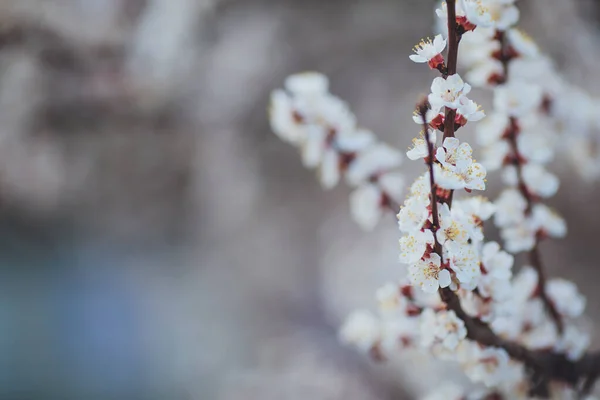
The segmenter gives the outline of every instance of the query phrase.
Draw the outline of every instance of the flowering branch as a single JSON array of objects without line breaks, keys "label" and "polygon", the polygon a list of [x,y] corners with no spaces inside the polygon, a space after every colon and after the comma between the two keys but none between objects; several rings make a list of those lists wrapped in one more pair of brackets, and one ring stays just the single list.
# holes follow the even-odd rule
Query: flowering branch
[{"label": "flowering branch", "polygon": [[[340,331],[341,340],[354,346],[380,361],[396,350],[419,347],[438,359],[456,361],[472,381],[486,388],[479,394],[442,390],[440,397],[427,398],[489,400],[527,399],[536,396],[569,399],[589,393],[600,373],[600,353],[586,352],[590,340],[586,332],[580,330],[574,320],[584,312],[585,301],[574,284],[563,279],[546,279],[538,244],[545,237],[562,237],[567,231],[563,220],[539,200],[555,194],[559,180],[543,167],[554,157],[547,117],[561,98],[549,96],[539,85],[529,83],[519,62],[533,63],[530,74],[539,72],[538,51],[525,34],[512,28],[520,16],[513,0],[450,0],[435,11],[447,27],[447,34],[419,42],[410,58],[442,73],[431,83],[431,94],[418,104],[413,120],[422,127],[421,137],[413,139],[413,146],[406,154],[410,160],[424,159],[427,170],[416,179],[398,213],[400,261],[408,266],[406,280],[388,283],[376,291],[378,315],[364,309],[352,313]],[[351,213],[362,227],[371,229],[385,210],[396,209],[399,200],[398,153],[357,127],[353,116],[342,101],[328,93],[326,79],[317,73],[288,77],[285,91],[275,91],[272,97],[271,123],[278,136],[300,148],[306,167],[317,168],[323,187],[332,187],[343,177],[355,189],[351,196]],[[481,196],[459,197],[460,193],[485,190],[486,167],[474,161],[472,147],[454,136],[458,128],[486,117],[478,105],[467,97],[472,88],[457,73],[459,43],[462,56],[478,65],[467,74],[474,80],[494,87],[495,112],[479,125],[478,134],[489,169],[504,168],[503,178],[509,187],[494,204]],[[483,223],[493,216],[502,234],[507,252],[497,243],[484,241]],[[531,266],[525,266],[513,276],[514,253],[529,250]],[[443,133],[441,143],[435,140],[439,132]],[[442,54],[448,44],[446,60]]]},{"label": "flowering branch", "polygon": [[[505,160],[509,160],[515,168],[516,182],[516,186],[526,202],[524,213],[526,218],[531,219],[536,200],[533,196],[525,180],[523,170],[523,164],[527,162],[527,158],[522,155],[519,148],[519,143],[517,139],[520,132],[519,119],[515,116],[510,116],[508,126],[504,135],[509,144],[509,149]],[[539,249],[540,240],[544,232],[536,232],[532,247],[529,251],[529,261],[531,265],[537,273],[538,279],[538,283],[536,294],[542,301],[546,310],[554,322],[558,332],[561,336],[564,331],[564,323],[562,318],[555,305],[548,295],[546,287],[546,275]],[[501,85],[509,82],[509,68],[511,60],[519,57],[519,52],[511,46],[504,30],[496,29],[495,36],[499,44],[499,49],[496,55],[501,64],[501,71],[491,83],[497,85]],[[512,33],[511,37],[515,40],[516,34]]]},{"label": "flowering branch", "polygon": [[303,73],[290,76],[286,81],[284,90],[275,90],[271,96],[270,115],[272,129],[281,139],[299,148],[305,167],[317,169],[322,186],[326,189],[334,188],[343,177],[354,190],[349,198],[352,216],[360,226],[367,230],[373,229],[384,213],[398,209],[403,190],[404,178],[397,170],[402,162],[402,156],[399,151],[378,140],[372,132],[358,127],[354,116],[347,105],[328,91],[329,82],[326,77],[318,73]]}]

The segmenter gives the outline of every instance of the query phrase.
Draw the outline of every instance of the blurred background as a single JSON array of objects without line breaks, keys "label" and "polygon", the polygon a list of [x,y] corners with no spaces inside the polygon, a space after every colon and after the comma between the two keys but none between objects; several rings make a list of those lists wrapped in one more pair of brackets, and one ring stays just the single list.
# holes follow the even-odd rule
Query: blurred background
[{"label": "blurred background", "polygon": [[[432,73],[408,60],[412,45],[432,33],[434,0],[0,0],[0,398],[10,400],[129,400],[408,399],[438,379],[414,379],[429,367],[399,360],[376,366],[338,344],[335,332],[346,314],[355,307],[372,307],[374,289],[401,276],[396,259],[397,232],[391,218],[368,236],[348,219],[348,191],[342,187],[324,194],[311,172],[302,168],[297,153],[270,133],[265,111],[269,94],[289,73],[316,69],[332,77],[332,91],[348,101],[361,123],[398,148],[407,148],[416,131],[410,118],[416,98],[427,92]],[[600,2],[589,0],[520,0],[522,24],[551,55],[569,79],[594,93],[600,88],[597,67],[600,62]],[[575,280],[589,297],[588,316],[593,317],[600,311],[599,273],[595,251],[600,213],[595,212],[600,185],[582,182],[564,160],[552,168],[566,178],[553,204],[569,219],[569,239],[543,245],[544,255],[552,274]],[[490,197],[498,192],[492,178]]]}]

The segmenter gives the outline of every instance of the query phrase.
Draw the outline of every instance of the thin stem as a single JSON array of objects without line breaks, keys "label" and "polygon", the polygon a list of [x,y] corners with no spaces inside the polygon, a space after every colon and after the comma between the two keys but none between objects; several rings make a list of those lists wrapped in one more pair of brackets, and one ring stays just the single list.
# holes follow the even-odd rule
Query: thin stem
[{"label": "thin stem", "polygon": [[447,12],[448,20],[447,18],[448,32],[448,48],[446,60],[447,60],[447,75],[451,75],[456,74],[458,54],[458,47],[460,39],[460,35],[458,33],[456,18],[456,0],[447,0]]},{"label": "thin stem", "polygon": [[428,106],[427,99],[425,99],[417,107],[421,116],[425,139],[427,141],[428,153],[427,162],[429,173],[431,194],[430,194],[432,218],[432,230],[434,234],[435,246],[435,251],[442,259],[442,248],[435,235],[440,226],[439,221],[439,217],[437,205],[437,192],[436,194],[437,187],[435,183],[433,163],[434,165],[434,144],[430,137],[429,126],[426,115],[427,114]]},{"label": "thin stem", "polygon": [[546,290],[546,276],[539,249],[539,240],[536,239],[535,245],[529,253],[529,257],[532,267],[536,270],[538,277],[538,294],[544,305],[548,313],[556,325],[558,331],[561,336],[564,331],[564,322],[554,303],[549,297]]},{"label": "thin stem", "polygon": [[[457,73],[458,53],[459,44],[462,36],[458,31],[458,25],[456,21],[456,0],[447,0],[447,18],[448,36],[447,67],[444,78]],[[447,138],[455,136],[455,126],[456,110],[446,107],[445,110],[444,129],[443,140]],[[447,201],[448,205],[451,206],[453,197],[453,191],[451,191]]]},{"label": "thin stem", "polygon": [[[553,321],[559,334],[562,335],[564,328],[564,323],[561,316],[556,307],[546,292],[546,279],[545,268],[542,261],[539,249],[539,238],[536,238],[535,243],[529,254],[529,259],[532,266],[536,271],[538,276],[538,282],[537,293],[542,301],[547,312]],[[532,210],[535,203],[535,199],[528,189],[523,177],[522,164],[523,166],[523,159],[518,148],[517,137],[519,130],[517,120],[511,116],[510,121],[509,129],[506,136],[510,146],[511,152],[511,157],[516,170],[518,188],[521,194],[525,198],[527,205],[525,211],[525,216],[531,216]],[[508,72],[507,63],[502,63],[505,67],[504,76],[506,79]],[[502,46],[506,46],[505,40],[501,41]],[[504,34],[499,34],[500,38],[504,38]],[[500,54],[507,53],[503,49]]]}]

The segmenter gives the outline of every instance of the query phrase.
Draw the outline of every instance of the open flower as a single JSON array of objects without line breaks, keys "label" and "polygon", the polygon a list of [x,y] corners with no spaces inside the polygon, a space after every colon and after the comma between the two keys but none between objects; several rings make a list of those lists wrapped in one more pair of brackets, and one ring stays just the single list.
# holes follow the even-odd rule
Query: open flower
[{"label": "open flower", "polygon": [[317,72],[304,72],[289,76],[285,81],[285,88],[294,95],[317,95],[319,96],[328,93],[329,87],[329,79],[324,75]]},{"label": "open flower", "polygon": [[417,63],[428,63],[431,69],[435,69],[444,64],[444,58],[441,53],[446,46],[446,40],[440,35],[435,35],[433,42],[429,39],[423,40],[412,49],[416,54],[410,56],[411,60]]},{"label": "open flower", "polygon": [[440,187],[450,190],[460,189],[464,188],[468,190],[485,190],[485,178],[487,173],[483,165],[473,162],[471,146],[466,143],[459,144],[459,140],[455,138],[446,138],[443,143],[443,147],[438,148],[436,152],[436,158],[441,164],[434,164],[436,179]]},{"label": "open flower", "polygon": [[509,364],[510,359],[508,354],[504,349],[498,348],[490,347],[478,351],[476,356],[471,358],[465,366],[465,372],[469,378],[475,382],[482,382],[488,387],[493,387],[501,383],[510,377]]},{"label": "open flower", "polygon": [[419,261],[423,257],[428,245],[433,247],[434,241],[433,233],[429,230],[425,230],[423,231],[418,231],[404,235],[399,241],[400,248],[399,261],[408,264],[413,264]]},{"label": "open flower", "polygon": [[[444,115],[441,111],[441,106],[436,107],[428,109],[425,116],[425,122],[430,125],[434,129],[439,129],[443,127]],[[414,122],[420,125],[423,125],[423,119],[421,115],[418,111],[415,111],[412,118]]]},{"label": "open flower", "polygon": [[459,3],[464,11],[465,16],[468,22],[473,25],[483,27],[488,27],[493,26],[493,19],[489,9],[482,0],[460,0]]},{"label": "open flower", "polygon": [[346,179],[349,185],[356,186],[380,174],[396,168],[400,166],[402,162],[402,154],[398,151],[385,143],[377,143],[368,147],[364,151],[357,153],[356,157],[350,165],[346,175]]},{"label": "open flower", "polygon": [[500,31],[504,31],[517,23],[520,15],[518,8],[514,4],[514,0],[483,0],[484,5],[487,9],[493,22],[493,26]]},{"label": "open flower", "polygon": [[[456,21],[466,32],[474,30],[478,26],[484,27],[489,27],[493,26],[492,16],[490,13],[488,8],[483,4],[482,0],[461,0],[456,3]],[[441,8],[436,10],[436,13],[440,19],[447,20],[447,5],[444,1]]]},{"label": "open flower", "polygon": [[485,114],[479,105],[473,101],[464,96],[459,99],[459,103],[457,111],[458,113],[456,118],[458,125],[462,126],[468,122],[476,122],[482,120],[485,116]]},{"label": "open flower", "polygon": [[559,185],[559,179],[553,174],[547,171],[542,165],[533,163],[527,163],[522,168],[523,179],[529,190],[537,195],[545,198],[553,196],[557,192]]},{"label": "open flower", "polygon": [[513,29],[509,29],[506,33],[509,42],[512,47],[520,56],[525,57],[533,58],[539,56],[540,51],[537,45],[530,36],[518,29],[514,28]]},{"label": "open flower", "polygon": [[403,191],[404,179],[401,173],[392,171],[380,174],[374,182],[366,181],[356,188],[350,195],[350,209],[353,219],[360,225],[362,229],[369,231],[375,228],[375,227],[385,212],[389,209],[390,201],[399,202]]},{"label": "open flower", "polygon": [[464,289],[470,290],[474,289],[477,285],[478,280],[481,274],[479,258],[473,246],[467,244],[463,244],[453,241],[448,241],[444,247],[444,260],[449,260],[450,268],[455,272],[456,276]]},{"label": "open flower", "polygon": [[439,77],[435,78],[431,86],[431,92],[428,97],[429,102],[434,109],[443,106],[455,109],[460,105],[460,97],[468,94],[471,90],[471,86],[463,81],[459,74],[449,75],[446,79]]},{"label": "open flower", "polygon": [[[423,131],[421,132],[420,137],[413,139],[413,148],[406,153],[408,158],[411,160],[415,160],[428,157],[429,153],[427,138]],[[430,128],[429,133],[430,142],[435,143],[436,141],[436,131]]]},{"label": "open flower", "polygon": [[580,294],[575,283],[562,279],[556,278],[547,282],[546,287],[547,294],[551,299],[559,313],[564,316],[572,318],[578,317],[582,315],[586,305],[586,300],[584,296]]},{"label": "open flower", "polygon": [[424,291],[428,293],[435,293],[440,287],[444,288],[449,286],[451,282],[451,277],[449,271],[441,267],[441,259],[438,254],[432,253],[426,258],[420,260],[409,266],[408,271],[410,280],[412,285],[420,287]]},{"label": "open flower", "polygon": [[512,276],[512,268],[514,260],[514,257],[506,252],[501,250],[500,245],[496,242],[488,242],[483,246],[482,253],[482,262],[487,273],[487,275],[499,280],[509,280]]},{"label": "open flower", "polygon": [[445,349],[453,351],[457,349],[459,345],[466,337],[467,331],[463,321],[457,317],[454,311],[441,311],[436,313],[430,309],[426,309],[422,314],[420,328],[422,341],[421,345],[425,347],[430,347],[436,344],[441,344]]},{"label": "open flower", "polygon": [[516,81],[497,87],[495,91],[494,102],[494,106],[497,111],[502,112],[513,117],[522,117],[527,115],[541,106],[543,95],[541,87],[537,85],[530,84],[520,81]]},{"label": "open flower", "polygon": [[381,337],[381,321],[368,310],[357,310],[348,316],[344,324],[340,330],[339,335],[340,340],[344,343],[351,344],[366,353],[370,351],[377,343]]},{"label": "open flower", "polygon": [[567,232],[567,228],[565,220],[554,210],[543,204],[537,203],[532,210],[532,220],[535,227],[543,234],[550,237],[561,238],[565,236]]},{"label": "open flower", "polygon": [[517,189],[505,189],[496,200],[495,205],[496,205],[495,222],[496,225],[501,228],[506,227],[521,222],[524,217],[524,213],[527,207],[527,201]]},{"label": "open flower", "polygon": [[413,232],[422,229],[423,225],[429,216],[429,211],[427,208],[430,202],[428,197],[420,196],[412,196],[407,199],[397,215],[399,228],[404,232]]},{"label": "open flower", "polygon": [[465,223],[466,221],[460,217],[465,217],[456,209],[450,209],[447,203],[445,203],[440,205],[438,214],[439,216],[440,227],[436,232],[436,237],[439,243],[443,245],[447,241],[454,241],[460,243],[467,243],[469,237],[469,233]]},{"label": "open flower", "polygon": [[535,246],[537,230],[531,220],[522,216],[520,220],[514,224],[501,230],[501,234],[506,250],[512,253],[517,253],[530,250]]}]

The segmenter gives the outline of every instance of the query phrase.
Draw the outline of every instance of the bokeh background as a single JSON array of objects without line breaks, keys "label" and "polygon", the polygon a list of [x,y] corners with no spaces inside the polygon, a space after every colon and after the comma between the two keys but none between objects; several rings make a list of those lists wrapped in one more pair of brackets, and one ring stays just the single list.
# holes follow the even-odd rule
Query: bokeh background
[{"label": "bokeh background", "polygon": [[[297,153],[271,134],[266,116],[267,95],[289,74],[305,70],[319,70],[331,76],[333,91],[349,102],[361,123],[392,144],[406,149],[416,132],[410,117],[415,99],[426,93],[433,74],[407,59],[413,45],[432,32],[434,0],[0,0],[0,398],[10,400],[127,400],[412,399],[421,389],[441,382],[443,373],[430,373],[427,365],[399,360],[376,366],[337,343],[336,330],[347,313],[357,307],[372,307],[375,288],[400,275],[396,259],[397,234],[392,217],[368,236],[348,219],[347,189],[341,187],[324,194],[312,174],[301,167]],[[589,0],[519,0],[523,15],[521,26],[534,35],[569,79],[595,93],[598,88],[600,2]],[[597,243],[599,184],[580,180],[564,158],[552,167],[564,177],[560,193],[552,202],[569,219],[569,239],[544,245],[544,257],[552,274],[575,280],[589,297],[590,325],[600,309]],[[407,166],[407,176],[414,176],[416,166]],[[492,176],[490,195],[498,192]]]}]

